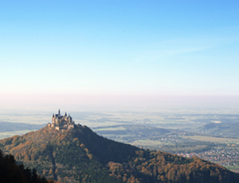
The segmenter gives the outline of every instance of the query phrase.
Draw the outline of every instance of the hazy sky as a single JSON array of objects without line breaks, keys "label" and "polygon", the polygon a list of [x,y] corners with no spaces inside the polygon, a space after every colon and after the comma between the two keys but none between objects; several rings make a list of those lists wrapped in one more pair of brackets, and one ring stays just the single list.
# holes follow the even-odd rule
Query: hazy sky
[{"label": "hazy sky", "polygon": [[57,95],[74,96],[82,95],[93,96],[166,96],[239,96],[239,4],[238,0],[223,1],[219,0],[173,0],[154,0],[150,1],[136,0],[100,0],[94,1],[72,0],[68,1],[64,0],[22,0],[8,1],[1,0],[0,5],[0,88],[1,100],[5,102],[11,98],[22,98],[31,100],[31,96]]}]

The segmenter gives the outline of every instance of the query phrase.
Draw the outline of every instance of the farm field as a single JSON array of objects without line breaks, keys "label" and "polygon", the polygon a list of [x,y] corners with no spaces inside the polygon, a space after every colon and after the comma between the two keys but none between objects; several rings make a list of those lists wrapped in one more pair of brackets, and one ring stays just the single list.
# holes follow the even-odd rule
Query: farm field
[{"label": "farm field", "polygon": [[162,142],[158,141],[148,140],[137,140],[133,142],[130,144],[137,146],[144,146],[149,145],[147,146],[154,145],[152,146],[158,145],[162,145]]},{"label": "farm field", "polygon": [[5,139],[3,138],[11,137],[15,135],[22,135],[27,133],[33,130],[22,130],[20,131],[14,131],[4,132],[0,132],[0,139]]},{"label": "farm field", "polygon": [[182,138],[187,138],[200,141],[205,141],[219,143],[239,143],[239,139],[229,138],[222,138],[207,136],[199,136],[195,135],[197,136],[185,136]]}]

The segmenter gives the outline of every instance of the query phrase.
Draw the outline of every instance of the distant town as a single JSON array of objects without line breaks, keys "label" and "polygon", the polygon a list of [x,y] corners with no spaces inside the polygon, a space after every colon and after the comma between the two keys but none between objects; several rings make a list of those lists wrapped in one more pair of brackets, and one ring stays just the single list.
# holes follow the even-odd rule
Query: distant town
[{"label": "distant town", "polygon": [[185,157],[192,158],[190,157],[196,156],[205,160],[206,160],[217,163],[223,166],[238,166],[239,164],[239,154],[238,149],[235,148],[238,147],[239,147],[239,145],[233,144],[228,144],[228,147],[224,148],[216,149],[211,149],[213,150],[197,153],[194,152],[190,153],[178,153],[178,155]]}]

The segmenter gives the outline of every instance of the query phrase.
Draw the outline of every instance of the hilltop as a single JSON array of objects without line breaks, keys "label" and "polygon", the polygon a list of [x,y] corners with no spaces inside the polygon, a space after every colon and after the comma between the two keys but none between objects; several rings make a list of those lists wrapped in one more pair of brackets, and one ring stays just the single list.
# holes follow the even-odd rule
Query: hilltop
[{"label": "hilltop", "polygon": [[36,168],[37,172],[47,178],[52,178],[61,182],[121,182],[178,182],[203,183],[207,182],[214,183],[238,182],[239,175],[234,173],[219,165],[208,162],[195,157],[190,159],[167,153],[156,151],[143,150],[134,146],[113,141],[100,136],[95,133],[87,126],[75,125],[74,129],[69,129],[64,131],[51,128],[47,126],[35,132],[31,132],[22,136],[16,136],[0,140],[0,148],[6,152],[14,155],[17,160],[23,163],[30,168]]}]

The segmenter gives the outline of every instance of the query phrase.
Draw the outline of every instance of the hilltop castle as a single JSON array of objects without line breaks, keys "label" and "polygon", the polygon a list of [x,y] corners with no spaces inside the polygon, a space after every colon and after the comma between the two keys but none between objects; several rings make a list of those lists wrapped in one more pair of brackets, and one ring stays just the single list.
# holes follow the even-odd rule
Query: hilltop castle
[{"label": "hilltop castle", "polygon": [[48,127],[53,128],[55,128],[57,130],[65,130],[75,128],[75,124],[73,120],[72,122],[72,117],[69,115],[68,117],[66,112],[63,117],[60,113],[60,109],[58,110],[58,114],[53,114],[52,119],[52,124],[48,123]]}]

